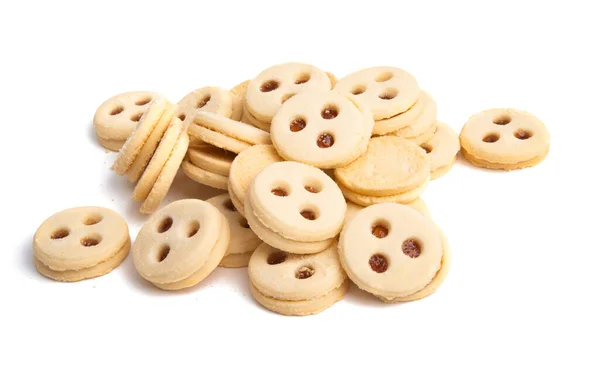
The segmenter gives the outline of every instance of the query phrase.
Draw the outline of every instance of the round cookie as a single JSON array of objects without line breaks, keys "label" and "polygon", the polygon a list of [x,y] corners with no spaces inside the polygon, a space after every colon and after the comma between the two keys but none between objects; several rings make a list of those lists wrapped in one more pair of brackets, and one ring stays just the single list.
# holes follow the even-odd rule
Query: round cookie
[{"label": "round cookie", "polygon": [[471,117],[464,126],[460,134],[460,141],[463,151],[468,154],[467,159],[473,157],[472,163],[484,167],[500,169],[514,169],[532,166],[544,159],[549,149],[550,141],[549,133],[543,123],[533,115],[527,112],[513,109],[491,109],[479,113]]},{"label": "round cookie", "polygon": [[244,99],[246,94],[247,89],[251,81],[252,80],[247,80],[242,82],[230,89],[230,91],[232,94]]},{"label": "round cookie", "polygon": [[228,136],[199,125],[195,123],[192,123],[189,128],[189,134],[194,137],[200,140],[220,148],[226,150],[236,153],[239,153],[252,146],[250,144]]},{"label": "round cookie", "polygon": [[406,139],[418,145],[420,145],[432,139],[435,134],[436,129],[436,125],[435,123],[429,127],[424,133],[415,137],[405,138]]},{"label": "round cookie", "polygon": [[228,118],[212,113],[198,111],[195,118],[195,123],[210,130],[247,143],[254,144],[271,144],[271,139],[269,133],[266,132],[246,123],[234,121]]},{"label": "round cookie", "polygon": [[125,140],[113,140],[105,139],[97,135],[97,139],[99,144],[105,148],[112,151],[117,151],[117,152],[121,149],[125,142]]},{"label": "round cookie", "polygon": [[391,117],[375,121],[373,131],[373,135],[382,135],[390,133],[399,129],[407,127],[413,124],[421,115],[424,109],[424,106],[427,101],[429,96],[423,91],[421,91],[417,102],[406,111]]},{"label": "round cookie", "polygon": [[75,281],[86,278],[99,276],[107,273],[119,264],[128,253],[127,249],[130,243],[129,233],[127,224],[121,216],[112,210],[100,207],[77,207],[58,212],[44,221],[36,231],[33,241],[34,257],[40,264],[36,266],[44,276],[63,281]]},{"label": "round cookie", "polygon": [[491,162],[488,162],[472,156],[467,152],[463,148],[461,151],[464,157],[470,162],[474,165],[479,167],[496,170],[507,170],[507,171],[520,169],[534,166],[538,164],[544,160],[548,154],[549,150],[539,156],[532,158],[531,160],[520,162],[513,164],[503,164]]},{"label": "round cookie", "polygon": [[423,96],[423,109],[419,116],[408,126],[398,129],[393,132],[393,135],[408,139],[416,139],[421,135],[430,133],[432,135],[435,131],[435,125],[437,117],[437,104],[433,98],[429,94],[422,92]]},{"label": "round cookie", "polygon": [[417,187],[411,190],[397,194],[388,196],[373,196],[360,194],[346,188],[343,185],[339,184],[338,185],[345,198],[355,203],[366,207],[374,204],[387,203],[409,204],[416,200],[423,193],[429,182],[429,177],[426,181]]},{"label": "round cookie", "polygon": [[190,147],[189,146],[187,154],[190,162],[196,166],[219,175],[228,176],[232,163],[236,156],[234,153],[221,149],[209,144],[201,143]]},{"label": "round cookie", "polygon": [[269,123],[283,103],[291,97],[302,92],[314,89],[317,90],[329,90],[331,87],[331,81],[325,72],[311,65],[300,63],[286,63],[268,68],[251,81],[247,88],[246,97],[246,106],[249,112],[257,119],[263,122]]},{"label": "round cookie", "polygon": [[428,154],[430,162],[431,179],[434,179],[448,172],[455,160],[460,149],[459,139],[457,134],[449,125],[439,121],[436,124],[436,131],[432,139],[420,145]]},{"label": "round cookie", "polygon": [[339,245],[340,259],[343,267],[352,281],[360,288],[375,295],[390,299],[410,296],[423,289],[433,280],[441,266],[443,251],[442,238],[439,231],[433,222],[422,214],[409,207],[392,203],[374,205],[361,210],[344,228],[340,236]]},{"label": "round cookie", "polygon": [[191,179],[199,183],[218,189],[227,190],[228,188],[228,177],[211,172],[196,166],[190,162],[184,159],[181,166],[184,173]]},{"label": "round cookie", "polygon": [[231,237],[227,251],[225,256],[221,262],[221,265],[228,266],[235,265],[235,267],[242,267],[248,265],[249,256],[262,242],[254,232],[250,228],[245,218],[237,211],[228,194],[221,194],[205,201],[213,205],[224,215],[228,222],[230,229]]},{"label": "round cookie", "polygon": [[337,181],[348,190],[368,196],[391,196],[413,190],[424,183],[429,177],[430,169],[428,155],[417,145],[407,140],[393,136],[382,136],[371,139],[365,154],[349,165],[335,169],[335,176]]},{"label": "round cookie", "polygon": [[373,126],[373,118],[369,111],[361,108],[337,92],[329,90],[325,91],[314,90],[303,92],[287,101],[279,110],[273,119],[271,125],[271,137],[274,146],[282,157],[288,160],[300,162],[321,168],[334,168],[346,165],[353,161],[366,151]]},{"label": "round cookie", "polygon": [[415,78],[409,73],[401,69],[393,67],[374,67],[355,72],[339,80],[334,89],[347,96],[361,103],[372,111],[373,116],[375,120],[379,120],[392,117],[407,110],[415,104],[419,98],[420,90],[419,86]]},{"label": "round cookie", "polygon": [[184,97],[178,102],[180,109],[178,117],[188,125],[192,123],[197,111],[202,111],[214,113],[228,118],[232,117],[234,100],[233,95],[226,89],[218,87],[204,87],[195,90]]},{"label": "round cookie", "polygon": [[346,205],[343,195],[334,181],[321,170],[307,165],[295,162],[279,162],[270,165],[262,170],[254,179],[248,192],[247,200],[251,205],[255,214],[264,225],[284,237],[295,241],[319,241],[328,239],[338,234],[341,230],[346,209]]},{"label": "round cookie", "polygon": [[135,266],[138,272],[142,277],[163,289],[173,289],[192,286],[200,281],[214,270],[225,254],[229,241],[230,232],[224,216],[212,204],[196,199],[184,199],[172,203],[157,211],[142,227],[133,245],[132,254]]},{"label": "round cookie", "polygon": [[135,129],[137,123],[155,98],[160,97],[157,93],[146,91],[133,91],[119,94],[108,99],[98,108],[94,116],[93,125],[97,135],[104,140],[115,141],[125,141]]},{"label": "round cookie", "polygon": [[270,130],[270,123],[263,122],[259,120],[249,112],[246,105],[244,101],[241,122],[243,122],[252,125],[264,131],[269,132]]}]

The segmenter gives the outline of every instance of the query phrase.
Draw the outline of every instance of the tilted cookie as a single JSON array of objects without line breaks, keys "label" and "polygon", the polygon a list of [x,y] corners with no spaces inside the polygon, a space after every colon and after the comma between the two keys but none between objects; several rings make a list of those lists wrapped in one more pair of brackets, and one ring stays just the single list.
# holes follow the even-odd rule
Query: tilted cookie
[{"label": "tilted cookie", "polygon": [[331,81],[325,72],[311,65],[300,63],[286,63],[268,68],[251,81],[247,88],[246,97],[246,105],[249,112],[260,121],[269,123],[277,112],[283,103],[293,96],[302,92],[310,90],[329,90],[331,87]]},{"label": "tilted cookie", "polygon": [[246,201],[250,203],[255,214],[262,224],[286,238],[298,241],[317,241],[326,240],[337,235],[341,230],[346,209],[346,203],[340,190],[334,181],[322,171],[314,167],[296,162],[278,162],[270,165],[263,169],[254,179],[249,189]]},{"label": "tilted cookie", "polygon": [[105,101],[97,110],[94,116],[93,125],[97,135],[104,140],[113,141],[125,141],[131,134],[135,128],[138,122],[146,111],[151,103],[155,98],[160,97],[157,93],[146,91],[136,91],[118,94]]},{"label": "tilted cookie", "polygon": [[287,101],[279,110],[273,119],[271,125],[271,136],[274,146],[282,157],[288,160],[300,162],[322,168],[334,168],[346,165],[353,161],[365,152],[370,138],[374,122],[371,113],[366,109],[362,108],[335,91],[312,90],[303,92]]},{"label": "tilted cookie", "polygon": [[228,189],[228,177],[215,173],[209,171],[194,165],[189,160],[184,160],[181,167],[184,173],[191,179],[198,183],[206,185],[217,189],[226,190]]},{"label": "tilted cookie", "polygon": [[121,149],[125,142],[125,140],[115,140],[105,139],[101,137],[98,135],[96,135],[99,144],[105,148],[112,151],[118,151]]},{"label": "tilted cookie", "polygon": [[492,109],[484,111],[473,116],[464,125],[460,134],[460,141],[463,153],[470,162],[477,166],[493,169],[511,170],[533,166],[541,162],[548,154],[550,142],[550,136],[544,124],[538,119],[528,112],[512,109]]},{"label": "tilted cookie", "polygon": [[227,177],[229,173],[232,163],[236,156],[234,153],[216,147],[212,145],[201,142],[201,143],[191,146],[188,149],[187,155],[191,163],[207,171]]},{"label": "tilted cookie", "polygon": [[230,89],[230,93],[233,95],[233,99],[232,114],[231,119],[238,121],[242,120],[243,113],[245,100],[245,96],[247,88],[251,80],[247,80],[243,82]]},{"label": "tilted cookie", "polygon": [[127,224],[122,217],[112,210],[100,207],[77,207],[58,212],[44,221],[36,231],[33,242],[34,258],[37,270],[43,275],[54,280],[72,282],[104,275],[119,265],[129,253],[130,245],[129,233]]},{"label": "tilted cookie", "polygon": [[189,128],[189,132],[190,136],[219,148],[236,153],[240,153],[253,145],[251,144],[228,136],[199,125],[195,123],[192,123]]},{"label": "tilted cookie", "polygon": [[132,254],[135,267],[140,275],[161,289],[172,290],[190,287],[201,281],[215,269],[225,254],[229,245],[230,233],[229,226],[224,216],[212,205],[204,201],[193,199],[184,199],[172,203],[157,211],[142,227],[133,245]]},{"label": "tilted cookie", "polygon": [[250,228],[245,218],[237,211],[228,194],[221,194],[205,201],[213,205],[224,215],[228,222],[230,229],[230,242],[225,257],[221,260],[220,265],[226,267],[246,267],[251,256],[254,250],[263,242]]},{"label": "tilted cookie", "polygon": [[421,91],[417,102],[406,111],[395,115],[391,117],[375,121],[373,130],[373,134],[378,135],[384,135],[409,126],[413,124],[423,113],[424,107],[428,100],[428,94],[423,91]]},{"label": "tilted cookie", "polygon": [[424,105],[421,114],[409,125],[400,129],[393,131],[393,135],[407,139],[418,141],[417,144],[420,144],[430,139],[433,135],[435,131],[435,125],[437,117],[437,104],[429,94],[424,93]]},{"label": "tilted cookie", "polygon": [[420,145],[428,154],[430,162],[431,179],[435,179],[445,174],[450,170],[456,159],[460,146],[458,135],[449,125],[439,121],[436,124],[436,131],[432,139]]},{"label": "tilted cookie", "polygon": [[213,113],[199,111],[196,115],[195,119],[195,123],[215,132],[253,145],[258,144],[271,144],[271,139],[269,133],[266,132],[246,123],[235,121]]},{"label": "tilted cookie", "polygon": [[406,111],[417,102],[420,92],[419,86],[415,78],[409,73],[401,69],[392,67],[374,67],[355,72],[346,76],[338,81],[334,89],[347,96],[361,103],[372,111],[374,119],[378,120],[391,117]]},{"label": "tilted cookie", "polygon": [[398,204],[388,203],[370,206],[357,213],[344,228],[340,236],[339,243],[340,259],[343,267],[350,278],[358,287],[379,297],[389,300],[411,296],[426,288],[434,279],[441,267],[444,250],[442,236],[433,222],[422,214],[409,207]]},{"label": "tilted cookie", "polygon": [[338,183],[338,185],[344,196],[348,200],[365,207],[375,204],[386,203],[410,204],[420,197],[429,183],[429,176],[425,182],[413,189],[405,192],[387,196],[375,196],[367,195],[355,192]]},{"label": "tilted cookie", "polygon": [[283,252],[266,244],[259,246],[250,259],[248,270],[252,295],[259,304],[272,311],[286,315],[296,315],[300,316],[319,313],[344,297],[349,285],[346,276],[340,264],[335,243],[322,252],[312,255],[296,255]]},{"label": "tilted cookie", "polygon": [[241,122],[243,122],[254,126],[264,131],[269,132],[270,132],[270,123],[260,121],[249,111],[245,102],[244,102],[242,111],[242,115]]},{"label": "tilted cookie", "polygon": [[232,94],[226,89],[218,87],[204,87],[195,90],[187,95],[178,102],[180,109],[178,116],[181,120],[185,122],[188,127],[192,122],[197,112],[202,111],[209,112],[229,118],[232,116],[234,99]]}]

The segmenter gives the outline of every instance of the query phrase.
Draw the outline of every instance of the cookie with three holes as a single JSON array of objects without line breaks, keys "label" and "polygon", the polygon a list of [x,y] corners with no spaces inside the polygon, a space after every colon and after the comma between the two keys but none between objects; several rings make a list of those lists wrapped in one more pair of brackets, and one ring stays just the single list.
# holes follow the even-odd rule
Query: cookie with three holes
[{"label": "cookie with three holes", "polygon": [[53,280],[71,282],[97,277],[108,273],[122,262],[128,255],[131,243],[127,224],[121,216],[112,210],[100,207],[77,207],[58,212],[47,219],[42,223],[36,232],[33,241],[34,262],[39,273]]},{"label": "cookie with three holes", "polygon": [[424,297],[434,291],[445,277],[448,271],[443,264],[447,246],[440,231],[428,217],[409,207],[399,204],[388,203],[375,205],[365,208],[357,213],[344,228],[339,238],[339,250],[341,263],[349,277],[358,287],[388,302],[410,300]]},{"label": "cookie with three holes", "polygon": [[283,315],[290,315],[301,316],[319,313],[343,298],[349,287],[349,283],[340,263],[337,251],[336,242],[321,252],[311,255],[297,255],[288,253],[272,247],[265,243],[259,246],[251,256],[248,268],[251,292],[255,300],[267,309]]},{"label": "cookie with three holes", "polygon": [[463,153],[466,159],[476,166],[492,169],[505,170],[511,170],[534,166],[544,160],[549,151],[550,141],[550,135],[544,124],[538,118],[527,112],[514,109],[491,109],[479,113],[471,117],[462,128],[460,135],[460,142]]},{"label": "cookie with three holes", "polygon": [[182,289],[194,286],[205,278],[215,269],[226,254],[230,239],[230,229],[226,219],[218,209],[211,204],[204,201],[193,199],[184,199],[172,203],[157,211],[140,230],[133,245],[132,254],[136,269],[141,276],[161,289],[170,290]]}]

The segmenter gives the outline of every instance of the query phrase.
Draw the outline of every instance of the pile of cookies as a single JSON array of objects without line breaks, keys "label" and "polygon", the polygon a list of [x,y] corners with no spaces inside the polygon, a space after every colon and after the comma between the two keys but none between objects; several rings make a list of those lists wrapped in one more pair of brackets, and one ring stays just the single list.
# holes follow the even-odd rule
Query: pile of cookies
[{"label": "pile of cookies", "polygon": [[[461,148],[465,158],[477,166],[509,170],[535,165],[543,160],[549,151],[549,135],[543,124],[529,113],[508,109],[493,109],[472,116],[459,136],[448,125],[437,120],[437,104],[409,72],[393,67],[376,67],[359,71],[340,79],[313,66],[297,62],[274,66],[228,90],[214,86],[196,89],[174,105],[163,96],[152,92],[123,93],[108,100],[98,110],[93,122],[100,143],[108,149],[120,149],[112,169],[136,183],[132,198],[142,202],[141,212],[154,213],[168,191],[179,168],[192,180],[227,192],[205,201],[195,199],[179,200],[156,211],[139,232],[131,250],[137,273],[160,289],[171,290],[193,287],[218,267],[248,267],[251,294],[257,302],[268,309],[286,315],[316,314],[342,299],[352,283],[385,302],[408,302],[429,296],[443,283],[452,260],[449,244],[441,229],[433,222],[424,201],[419,197],[432,180],[449,172]],[[105,274],[118,265],[129,252],[130,242],[126,222],[114,212],[94,206],[63,211],[51,217],[39,227],[34,240],[35,264],[41,274],[59,281],[76,281]]]}]

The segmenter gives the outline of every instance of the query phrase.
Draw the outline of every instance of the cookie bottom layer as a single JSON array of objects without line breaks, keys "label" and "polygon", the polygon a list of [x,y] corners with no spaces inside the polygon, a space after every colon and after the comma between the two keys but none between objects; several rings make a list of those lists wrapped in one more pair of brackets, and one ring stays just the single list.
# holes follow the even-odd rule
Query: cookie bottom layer
[{"label": "cookie bottom layer", "polygon": [[226,190],[228,189],[228,177],[218,174],[209,171],[197,166],[193,164],[187,160],[183,160],[182,167],[184,173],[191,179],[197,182],[217,189]]},{"label": "cookie bottom layer", "polygon": [[357,193],[346,188],[338,183],[338,185],[345,198],[361,206],[369,206],[374,204],[391,202],[394,203],[407,204],[417,199],[425,189],[429,181],[429,177],[426,181],[414,189],[400,194],[388,196],[370,196]]},{"label": "cookie bottom layer", "polygon": [[228,182],[228,192],[231,200],[238,213],[244,217],[245,217],[245,212],[244,205],[241,201],[233,191],[229,181]]},{"label": "cookie bottom layer", "polygon": [[430,174],[430,176],[431,180],[436,179],[446,174],[450,171],[456,160],[457,156],[455,156],[450,164],[444,165],[432,170]]},{"label": "cookie bottom layer", "polygon": [[521,169],[534,166],[538,164],[544,160],[547,156],[549,152],[549,147],[543,154],[528,160],[520,162],[514,163],[506,163],[490,162],[480,158],[476,157],[469,153],[463,148],[460,149],[464,157],[475,166],[489,169],[500,170],[506,170],[508,171]]},{"label": "cookie bottom layer", "polygon": [[225,255],[219,264],[219,266],[229,268],[234,268],[247,267],[251,256],[253,252],[251,251],[246,253],[234,254]]},{"label": "cookie bottom layer", "polygon": [[263,294],[250,282],[250,287],[253,298],[262,306],[269,310],[283,315],[294,316],[304,316],[318,313],[326,309],[342,299],[348,290],[350,282],[347,278],[339,287],[324,295],[314,299],[293,301],[274,299]]},{"label": "cookie bottom layer", "polygon": [[120,151],[121,147],[124,145],[125,141],[123,140],[118,140],[106,139],[98,135],[96,135],[98,141],[100,145],[109,150],[117,152]]},{"label": "cookie bottom layer", "polygon": [[59,271],[53,270],[46,265],[36,257],[34,255],[34,261],[37,271],[44,276],[55,281],[68,282],[74,282],[97,277],[104,275],[110,272],[123,262],[129,253],[131,246],[131,242],[129,239],[126,244],[121,249],[117,251],[115,255],[108,259],[91,267],[77,270],[71,270]]}]

